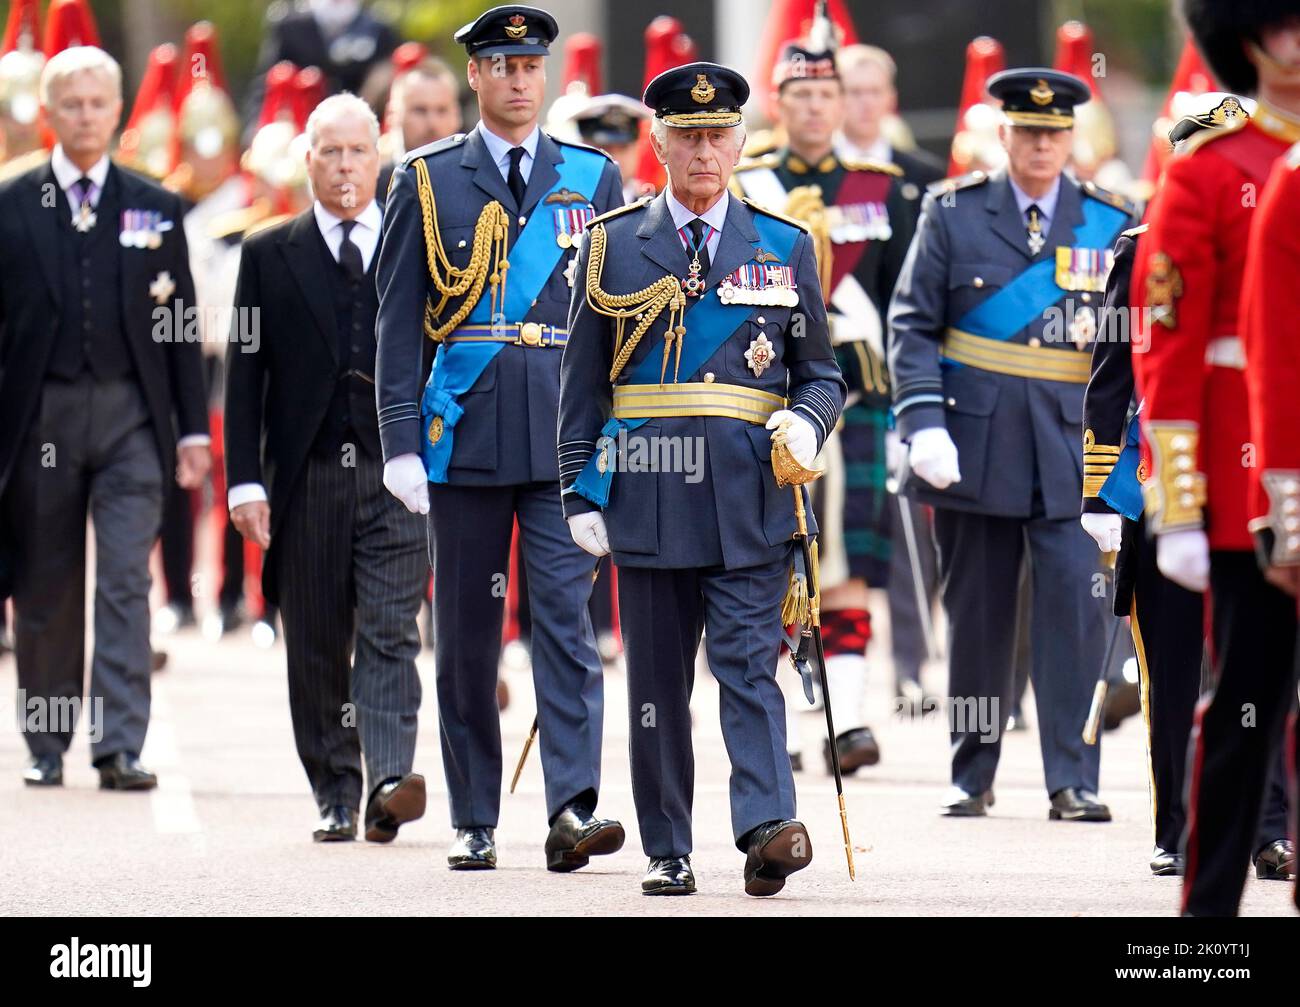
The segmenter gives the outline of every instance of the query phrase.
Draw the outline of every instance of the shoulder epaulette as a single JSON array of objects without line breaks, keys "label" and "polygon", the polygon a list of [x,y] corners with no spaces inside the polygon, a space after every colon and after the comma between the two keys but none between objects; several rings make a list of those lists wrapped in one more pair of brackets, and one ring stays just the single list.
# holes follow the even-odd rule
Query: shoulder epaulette
[{"label": "shoulder epaulette", "polygon": [[757,203],[745,196],[741,196],[741,201],[751,209],[778,220],[808,234],[808,227],[800,221],[777,212]]},{"label": "shoulder epaulette", "polygon": [[8,180],[40,166],[47,162],[50,157],[50,152],[39,148],[18,156],[7,162],[0,164],[0,182]]},{"label": "shoulder epaulette", "polygon": [[963,175],[947,178],[931,183],[927,187],[927,192],[936,195],[957,191],[983,184],[989,179],[988,173],[981,170],[976,170]]},{"label": "shoulder epaulette", "polygon": [[760,168],[775,169],[780,165],[780,157],[774,153],[768,153],[763,155],[744,159],[736,166],[735,171],[739,172]]},{"label": "shoulder epaulette", "polygon": [[255,235],[294,218],[292,214],[278,214],[266,218],[254,224],[248,228],[244,235],[245,241]]},{"label": "shoulder epaulette", "polygon": [[848,158],[842,158],[841,162],[847,170],[870,171],[889,174],[901,178],[904,174],[903,169],[892,163],[868,159]]},{"label": "shoulder epaulette", "polygon": [[1212,141],[1234,134],[1245,126],[1250,120],[1244,116],[1231,118],[1220,126],[1202,129],[1188,137],[1175,151],[1175,156],[1185,157],[1190,155]]},{"label": "shoulder epaulette", "polygon": [[611,156],[605,151],[599,148],[577,141],[553,136],[548,133],[547,135],[556,143],[562,145],[588,151],[599,154],[607,160],[613,161]]},{"label": "shoulder epaulette", "polygon": [[587,223],[586,228],[593,226],[634,210],[638,210],[648,206],[654,197],[648,194],[632,202],[608,211],[593,218]]},{"label": "shoulder epaulette", "polygon": [[1123,196],[1101,188],[1090,180],[1082,183],[1082,188],[1085,194],[1092,198],[1132,215],[1135,211],[1133,204]]},{"label": "shoulder epaulette", "polygon": [[402,162],[402,167],[406,168],[416,159],[431,156],[459,146],[465,139],[468,134],[462,133],[457,133],[450,136],[434,141],[406,154]]},{"label": "shoulder epaulette", "polygon": [[1135,238],[1146,232],[1150,226],[1149,223],[1144,223],[1137,226],[1122,231],[1121,235],[1126,237]]}]

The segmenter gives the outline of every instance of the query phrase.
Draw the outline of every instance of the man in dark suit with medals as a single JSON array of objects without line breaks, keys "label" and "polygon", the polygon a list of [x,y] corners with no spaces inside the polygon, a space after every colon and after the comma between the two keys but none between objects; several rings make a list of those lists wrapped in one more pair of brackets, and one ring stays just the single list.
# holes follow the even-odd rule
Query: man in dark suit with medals
[{"label": "man in dark suit with medals", "polygon": [[[75,718],[53,716],[81,703],[84,673],[86,516],[92,517],[96,539],[94,645],[89,686],[91,753],[104,789],[152,789],[156,777],[139,763],[150,714],[149,554],[159,531],[165,481],[175,478],[185,489],[200,486],[210,465],[205,389],[198,343],[186,335],[195,302],[179,198],[109,160],[107,147],[121,115],[121,70],[107,52],[82,45],[61,51],[45,65],[41,100],[58,142],[48,162],[0,186],[0,487],[1,541],[12,543],[12,592],[15,605],[18,682],[28,708],[20,710],[32,759],[23,778],[29,785],[58,785]],[[38,728],[30,718],[38,706],[52,716]]]}]

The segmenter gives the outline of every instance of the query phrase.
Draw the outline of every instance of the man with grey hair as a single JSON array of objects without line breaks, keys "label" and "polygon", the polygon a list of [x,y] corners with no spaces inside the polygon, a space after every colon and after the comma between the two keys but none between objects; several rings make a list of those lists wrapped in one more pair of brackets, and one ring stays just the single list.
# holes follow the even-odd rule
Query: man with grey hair
[{"label": "man with grey hair", "polygon": [[366,793],[365,839],[382,843],[394,840],[401,824],[421,817],[425,807],[425,779],[412,771],[421,688],[415,664],[420,642],[416,621],[427,574],[422,523],[384,490],[374,385],[376,298],[375,267],[383,217],[376,198],[378,122],[366,102],[346,92],[320,102],[307,121],[307,167],[315,202],[308,211],[250,236],[244,244],[235,299],[236,319],[248,311],[260,313],[261,346],[255,353],[232,339],[228,353],[225,424],[228,496],[232,522],[245,537],[268,552],[263,567],[263,594],[280,607],[285,636],[295,741],[322,817],[312,836],[317,841],[354,840],[362,795]]},{"label": "man with grey hair", "polygon": [[[734,843],[744,855],[744,890],[751,896],[773,895],[812,859],[806,828],[796,819],[794,780],[786,749],[785,703],[774,674],[782,641],[782,601],[791,580],[796,513],[791,489],[778,487],[771,462],[776,442],[807,469],[838,420],[847,392],[832,348],[812,240],[804,228],[727,192],[743,143],[741,111],[750,89],[738,72],[712,63],[692,63],[662,73],[647,86],[645,104],[655,110],[652,143],[669,179],[664,193],[594,219],[579,252],[561,378],[558,454],[565,515],[574,541],[594,556],[614,555],[627,660],[632,783],[643,848],[650,861],[641,886],[645,895],[688,895],[697,887],[691,865],[693,780],[690,704],[695,656],[703,631],[710,668],[719,684],[722,728],[732,766],[730,803]],[[703,453],[705,478],[682,467],[638,462],[687,445]]]},{"label": "man with grey hair", "polygon": [[139,763],[150,712],[149,554],[159,531],[165,478],[191,489],[201,485],[210,465],[205,391],[198,345],[186,338],[186,313],[195,303],[179,199],[143,176],[111,163],[107,152],[122,111],[120,67],[101,49],[81,46],[63,50],[47,62],[39,87],[46,118],[58,141],[48,161],[0,185],[0,536],[1,599],[13,591],[19,691],[26,696],[24,735],[32,757],[24,777],[29,785],[59,785],[74,718],[31,718],[32,713],[79,706],[84,680],[86,521],[92,517],[96,539],[94,639],[89,692],[93,721],[91,755],[104,789],[152,789],[157,779]]}]

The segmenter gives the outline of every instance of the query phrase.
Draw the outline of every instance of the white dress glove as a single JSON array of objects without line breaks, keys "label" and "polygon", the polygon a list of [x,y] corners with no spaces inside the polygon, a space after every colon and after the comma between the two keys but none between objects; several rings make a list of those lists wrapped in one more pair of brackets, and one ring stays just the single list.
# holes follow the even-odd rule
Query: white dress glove
[{"label": "white dress glove", "polygon": [[888,477],[901,479],[906,461],[908,450],[897,430],[887,430],[885,436],[886,473]]},{"label": "white dress glove", "polygon": [[413,513],[427,514],[430,508],[427,473],[420,456],[414,453],[407,453],[395,457],[384,465],[383,483],[390,493],[398,499]]},{"label": "white dress glove", "polygon": [[598,558],[608,555],[610,551],[606,526],[602,514],[596,511],[578,514],[568,517],[567,521],[573,541],[586,552]]},{"label": "white dress glove", "polygon": [[1080,518],[1081,525],[1097,544],[1100,551],[1104,553],[1117,552],[1121,547],[1122,518],[1119,514],[1109,513],[1083,513]]},{"label": "white dress glove", "polygon": [[912,469],[918,476],[937,489],[942,490],[961,479],[958,461],[958,452],[947,431],[941,427],[931,427],[917,431],[910,440],[909,462]]},{"label": "white dress glove", "polygon": [[807,419],[790,410],[778,410],[771,415],[766,424],[767,429],[777,431],[784,428],[787,448],[796,461],[806,468],[811,469],[818,450],[816,430]]},{"label": "white dress glove", "polygon": [[1208,538],[1203,530],[1195,529],[1166,533],[1157,535],[1157,565],[1160,572],[1168,579],[1191,591],[1202,592],[1208,590],[1210,562]]}]

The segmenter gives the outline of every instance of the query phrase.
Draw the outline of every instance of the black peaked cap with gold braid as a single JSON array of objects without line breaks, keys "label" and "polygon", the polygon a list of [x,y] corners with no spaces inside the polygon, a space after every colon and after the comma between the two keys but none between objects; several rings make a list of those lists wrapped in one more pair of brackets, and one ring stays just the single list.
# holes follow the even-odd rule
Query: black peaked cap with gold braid
[{"label": "black peaked cap with gold braid", "polygon": [[742,123],[742,109],[749,96],[750,88],[742,75],[728,67],[708,62],[697,62],[670,69],[656,76],[646,88],[643,99],[645,104],[653,109],[655,116],[670,126],[682,128],[729,127]]}]

